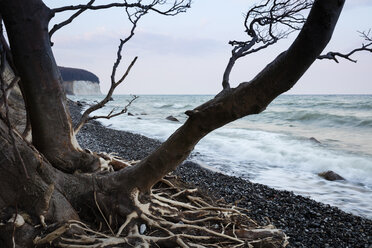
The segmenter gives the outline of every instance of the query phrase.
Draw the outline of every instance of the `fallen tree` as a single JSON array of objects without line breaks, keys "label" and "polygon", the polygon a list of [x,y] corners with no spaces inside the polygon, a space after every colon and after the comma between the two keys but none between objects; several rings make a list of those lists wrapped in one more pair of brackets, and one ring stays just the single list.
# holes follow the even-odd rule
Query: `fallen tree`
[{"label": "fallen tree", "polygon": [[[10,125],[6,101],[5,82],[1,77],[5,110],[0,119],[0,169],[0,206],[2,217],[10,221],[1,225],[0,243],[7,247],[59,246],[64,247],[100,247],[116,245],[130,246],[199,247],[208,246],[247,247],[261,244],[269,238],[271,247],[286,245],[286,236],[277,230],[269,227],[260,227],[238,210],[212,204],[194,193],[193,189],[181,189],[163,177],[176,168],[190,153],[198,142],[210,132],[230,122],[247,115],[260,113],[279,95],[292,87],[317,58],[330,40],[344,2],[340,0],[315,1],[308,17],[298,36],[290,47],[269,64],[251,81],[241,83],[237,88],[231,88],[226,80],[222,81],[225,89],[213,99],[186,113],[190,118],[155,151],[140,162],[131,165],[126,161],[83,150],[77,143],[63,92],[60,85],[61,78],[52,53],[48,25],[50,19],[57,11],[106,8],[110,5],[94,6],[92,1],[83,6],[69,6],[53,10],[45,6],[41,0],[10,1],[0,0],[0,12],[5,24],[15,67],[17,71],[32,129],[32,143],[28,142]],[[170,15],[184,11],[190,4],[185,1],[174,1],[171,11],[156,9],[165,1],[155,0],[146,6],[140,2],[119,4],[127,8],[137,8],[137,15],[149,11]],[[95,227],[101,226],[104,230],[99,232],[83,223],[89,223]],[[152,231],[145,233],[141,227],[145,223]],[[5,49],[2,44],[2,67],[5,60]],[[271,25],[269,17],[266,21],[259,17],[262,23]],[[118,164],[116,172],[109,169]],[[252,226],[257,229],[249,231]]]}]

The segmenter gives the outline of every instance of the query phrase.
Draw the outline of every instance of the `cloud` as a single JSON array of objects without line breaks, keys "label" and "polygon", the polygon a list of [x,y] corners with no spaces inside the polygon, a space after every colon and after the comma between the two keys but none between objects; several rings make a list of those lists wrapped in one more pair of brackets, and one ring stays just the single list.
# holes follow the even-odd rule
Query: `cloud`
[{"label": "cloud", "polygon": [[191,56],[197,56],[209,54],[218,52],[227,47],[219,41],[212,39],[175,36],[165,34],[142,32],[137,34],[135,41],[130,43],[129,47],[138,50],[144,50],[151,53],[156,54],[176,55]]},{"label": "cloud", "polygon": [[[192,56],[199,56],[213,53],[217,53],[221,51],[230,49],[227,44],[217,40],[204,38],[194,38],[190,37],[174,36],[167,34],[154,33],[143,31],[138,31],[134,37],[127,44],[124,49],[132,53],[137,53],[155,55],[171,55]],[[57,49],[62,49],[82,51],[88,51],[90,48],[94,53],[97,49],[100,50],[114,51],[119,43],[119,39],[124,37],[124,35],[118,32],[110,31],[105,28],[99,28],[88,32],[82,32],[81,34],[63,35],[57,37],[53,40]]]}]

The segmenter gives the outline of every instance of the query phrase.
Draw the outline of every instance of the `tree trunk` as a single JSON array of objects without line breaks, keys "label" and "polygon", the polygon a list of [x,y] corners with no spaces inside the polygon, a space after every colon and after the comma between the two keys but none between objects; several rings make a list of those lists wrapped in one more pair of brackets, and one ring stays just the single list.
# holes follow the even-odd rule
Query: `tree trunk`
[{"label": "tree trunk", "polygon": [[[171,171],[187,157],[199,140],[213,130],[241,117],[262,112],[273,99],[293,86],[319,55],[330,39],[344,2],[340,0],[316,0],[305,25],[297,38],[289,49],[281,54],[252,80],[241,84],[237,87],[186,113],[190,117],[162,146],[138,164],[113,173],[69,173],[84,164],[91,165],[94,157],[81,152],[74,140],[70,118],[60,84],[61,79],[50,47],[47,26],[51,12],[40,0],[14,0],[10,1],[0,0],[0,11],[4,18],[15,63],[20,74],[27,97],[33,132],[33,142],[36,148],[26,143],[20,135],[15,134],[15,143],[24,161],[28,162],[26,167],[29,177],[25,176],[20,158],[15,156],[12,138],[4,121],[0,119],[0,209],[12,207],[31,216],[30,224],[42,223],[44,218],[47,224],[81,218],[92,220],[99,217],[97,207],[106,216],[110,216],[118,224],[133,212],[134,204],[131,200],[132,193],[138,189],[142,192],[147,192],[158,180]],[[32,240],[36,229],[29,225],[24,225],[16,234],[24,229],[26,240],[20,247],[33,247]],[[0,227],[0,242],[10,244],[11,230],[5,232],[6,225]]]},{"label": "tree trunk", "polygon": [[298,36],[288,50],[280,54],[274,61],[269,64],[251,81],[242,83],[236,88],[230,89],[227,93],[218,95],[213,99],[191,111],[185,112],[190,118],[153,153],[136,166],[116,173],[117,180],[134,181],[133,184],[138,186],[141,191],[146,191],[167,173],[173,170],[188,156],[200,139],[212,131],[230,122],[251,114],[257,114],[263,111],[271,101],[284,92],[289,91],[316,59],[326,46],[331,38],[334,29],[343,6],[345,0],[332,0],[326,1],[318,0],[314,3],[307,20]]},{"label": "tree trunk", "polygon": [[38,0],[32,0],[26,1],[18,0],[10,1],[2,0],[0,3],[0,10],[4,20],[15,65],[21,78],[22,87],[25,91],[27,104],[32,128],[33,139],[33,143],[38,150],[45,155],[52,164],[63,171],[72,172],[78,169],[85,171],[89,171],[98,166],[97,160],[91,155],[82,152],[74,136],[71,121],[68,110],[64,93],[61,87],[61,77],[52,52],[49,39],[48,28],[49,21],[52,16],[51,10],[44,5],[42,1]]}]

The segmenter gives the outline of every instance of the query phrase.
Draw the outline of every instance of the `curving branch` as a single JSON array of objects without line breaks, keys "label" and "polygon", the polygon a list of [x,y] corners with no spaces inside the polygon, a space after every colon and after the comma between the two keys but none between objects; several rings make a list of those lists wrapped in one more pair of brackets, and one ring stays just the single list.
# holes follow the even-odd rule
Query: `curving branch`
[{"label": "curving branch", "polygon": [[[146,11],[152,11],[156,13],[168,16],[174,16],[180,13],[186,12],[186,11],[191,5],[191,0],[175,0],[170,6],[166,0],[152,0],[152,2],[148,4],[142,4],[142,0],[136,0],[138,2],[130,3],[126,0],[122,3],[114,3],[99,5],[93,5],[96,0],[91,0],[86,4],[74,5],[57,8],[51,10],[53,15],[66,11],[70,11],[77,10],[74,14],[64,21],[58,24],[55,24],[49,33],[50,39],[56,31],[69,24],[76,18],[81,14],[87,10],[99,10],[112,8],[116,7],[130,9],[128,8],[134,9],[138,12],[139,10]],[[168,6],[164,10],[160,9],[162,6]],[[53,42],[50,43],[53,45]]]},{"label": "curving branch", "polygon": [[266,0],[266,1],[258,5],[253,6],[246,14],[244,22],[245,31],[249,37],[249,41],[239,41],[233,40],[228,43],[233,46],[232,53],[223,75],[222,85],[224,90],[230,89],[229,77],[236,60],[249,54],[257,52],[274,44],[279,40],[285,38],[293,32],[300,30],[306,19],[303,15],[303,12],[311,8],[313,1],[309,0],[302,0],[298,1],[292,0]]},{"label": "curving branch", "polygon": [[169,3],[165,0],[154,0],[149,4],[142,4],[140,0],[134,3],[128,3],[126,0],[122,3],[112,3],[100,5],[92,5],[86,4],[66,6],[52,9],[53,13],[58,13],[66,11],[87,9],[94,10],[107,9],[117,7],[134,8],[138,8],[144,10],[150,10],[163,15],[173,16],[186,11],[191,5],[191,0],[174,0],[170,7],[163,10],[154,6],[167,6]]},{"label": "curving branch", "polygon": [[[2,77],[5,70],[5,64],[6,64],[10,54],[10,50],[3,35],[3,31],[1,15],[0,17],[0,26],[1,24],[0,30],[0,34],[1,62],[0,64],[1,68],[1,72],[0,76]],[[10,91],[20,80],[20,78],[16,75],[15,75],[11,82],[6,86],[4,82],[4,85],[2,84],[2,88],[4,86],[3,95],[2,96],[0,100],[0,109],[5,103],[7,98],[9,97]],[[2,78],[3,81],[5,80]]]},{"label": "curving branch", "polygon": [[[5,68],[6,54],[6,50],[3,45],[4,44],[0,43],[0,85],[2,101],[5,107],[4,115],[4,117],[2,112],[0,110],[0,117],[6,124],[8,128],[8,132],[12,143],[14,155],[15,157],[22,166],[23,171],[26,178],[28,179],[30,178],[24,162],[16,144],[16,140],[14,135],[13,128],[10,121],[9,112],[9,107],[7,98],[6,87],[6,83],[3,77],[3,75]],[[2,20],[0,16],[0,18],[0,33],[1,35],[3,31]]]},{"label": "curving branch", "polygon": [[371,52],[372,54],[372,37],[371,30],[367,31],[369,32],[359,32],[361,37],[365,39],[364,40],[368,42],[369,43],[365,44],[362,43],[361,47],[355,49],[346,54],[344,54],[337,52],[329,52],[326,54],[318,56],[318,59],[326,59],[333,60],[337,63],[339,63],[338,59],[336,58],[339,57],[348,60],[355,63],[358,61],[353,59],[350,56],[357,52],[364,51]]},{"label": "curving branch", "polygon": [[125,107],[120,111],[116,113],[114,113],[115,109],[111,110],[111,112],[106,116],[96,116],[90,117],[89,115],[93,112],[105,106],[105,105],[111,98],[113,93],[117,86],[118,86],[122,83],[129,73],[131,69],[135,63],[137,59],[137,57],[135,57],[129,66],[124,74],[118,82],[113,82],[105,98],[101,101],[85,110],[79,122],[75,127],[74,129],[74,133],[77,134],[80,130],[88,121],[96,119],[103,118],[109,119],[118,116],[127,112],[127,109],[132,103],[134,101],[139,97],[135,95],[133,97]]},{"label": "curving branch", "polygon": [[[99,5],[93,5],[96,0],[91,0],[87,4],[66,6],[58,8],[52,9],[53,14],[67,11],[78,10],[72,16],[63,22],[55,25],[49,33],[50,37],[59,29],[71,22],[86,10],[94,10],[107,9],[115,7],[124,7],[129,20],[132,24],[132,28],[129,35],[123,40],[121,38],[117,53],[117,57],[112,69],[111,78],[111,86],[105,98],[100,102],[88,108],[83,114],[81,119],[74,129],[75,134],[79,131],[84,124],[90,120],[98,118],[88,117],[92,112],[101,108],[110,100],[113,93],[117,86],[121,84],[126,78],[137,59],[137,57],[135,57],[121,78],[117,82],[115,78],[117,70],[122,60],[122,50],[124,45],[134,36],[134,32],[141,17],[151,11],[164,15],[173,16],[186,11],[191,6],[191,0],[175,0],[170,4],[165,0],[151,0],[149,4],[143,4],[141,0],[137,0],[136,2],[130,3],[126,0],[121,3],[114,3]],[[114,114],[113,109],[108,116],[99,118],[113,117],[125,113],[127,108],[131,104],[129,104],[120,111]],[[130,102],[130,103],[138,98],[136,95]]]},{"label": "curving branch", "polygon": [[[22,96],[24,100],[24,105],[26,112],[26,125],[24,130],[22,134],[23,137],[29,140],[30,140],[31,134],[31,128],[30,115],[28,109],[27,102],[25,99],[26,96],[21,81],[21,79],[14,64],[12,55],[9,47],[5,38],[4,37],[4,36],[2,32],[0,35],[0,42],[5,53],[5,59],[8,63],[13,72],[15,76],[15,77],[5,90],[6,93],[9,94],[11,89],[18,83],[18,85],[21,91]],[[4,100],[2,98],[0,101],[0,107],[4,104]]]},{"label": "curving branch", "polygon": [[[189,117],[183,125],[177,130],[158,148],[147,157],[134,166],[127,167],[117,172],[113,176],[102,178],[100,184],[105,186],[107,190],[130,185],[134,188],[138,188],[142,192],[146,192],[165,175],[176,168],[191,152],[199,141],[210,132],[230,122],[251,114],[257,114],[261,112],[278,96],[291,88],[309,68],[329,42],[343,6],[345,0],[315,0],[312,8],[304,26],[295,40],[289,48],[278,56],[250,81],[245,82],[223,94],[216,97],[192,110],[185,112]],[[327,16],[327,21],[325,26],[324,16]],[[107,182],[111,182],[111,186],[107,187]]]},{"label": "curving branch", "polygon": [[[88,108],[83,114],[79,123],[75,126],[74,131],[76,135],[84,124],[94,117],[88,117],[91,113],[105,106],[105,105],[111,98],[113,93],[117,86],[119,86],[125,79],[128,76],[131,69],[134,65],[138,57],[135,57],[128,67],[126,71],[121,78],[117,82],[115,78],[117,70],[121,62],[122,58],[122,50],[124,45],[134,36],[135,32],[134,32],[141,17],[148,13],[148,10],[136,9],[132,14],[129,7],[125,9],[129,20],[132,24],[132,27],[130,33],[124,40],[122,38],[120,41],[117,52],[117,57],[112,69],[111,78],[111,86],[106,96],[103,100],[96,104]],[[118,112],[120,114],[113,114],[113,109],[108,116],[112,116],[109,118],[120,115],[126,112],[127,107],[135,100],[139,97],[135,96],[132,100],[129,105],[125,106],[122,111]],[[93,119],[98,119],[97,117]]]},{"label": "curving branch", "polygon": [[[80,9],[66,20],[58,24],[55,24],[53,27],[49,32],[50,39],[52,36],[56,31],[69,24],[76,18],[81,14],[88,9],[88,7],[92,5],[95,1],[96,0],[90,0],[90,2],[85,6],[87,7],[83,8]],[[53,42],[51,42],[51,45],[53,45]]]},{"label": "curving branch", "polygon": [[89,117],[87,118],[87,122],[92,120],[101,119],[110,119],[117,116],[121,115],[127,112],[128,108],[135,100],[139,98],[139,96],[135,95],[131,95],[132,97],[129,101],[128,99],[128,104],[123,108],[119,111],[115,113],[115,110],[117,109],[113,109],[108,113],[110,114],[99,116],[95,116]]}]

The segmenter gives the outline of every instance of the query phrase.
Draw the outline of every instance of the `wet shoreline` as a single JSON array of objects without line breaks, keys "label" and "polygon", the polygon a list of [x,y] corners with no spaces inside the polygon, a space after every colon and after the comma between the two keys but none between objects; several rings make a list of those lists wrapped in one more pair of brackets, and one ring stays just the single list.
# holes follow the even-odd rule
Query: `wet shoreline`
[{"label": "wet shoreline", "polygon": [[[335,207],[320,203],[305,197],[295,195],[291,192],[276,190],[260,184],[252,183],[243,179],[226,175],[208,170],[190,161],[185,161],[174,173],[181,180],[189,184],[196,186],[217,198],[222,198],[229,203],[234,203],[241,207],[248,209],[252,218],[262,224],[272,223],[278,228],[282,228],[290,238],[290,247],[372,247],[372,220],[346,213]],[[127,159],[141,160],[159,146],[162,142],[140,135],[106,128],[97,122],[92,122],[84,126],[77,137],[81,146],[90,150],[110,153],[114,152]],[[80,115],[80,107],[74,104],[70,104],[71,119],[76,120]]]}]

